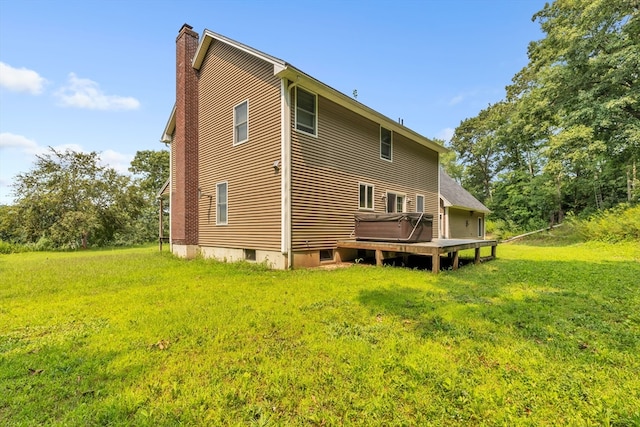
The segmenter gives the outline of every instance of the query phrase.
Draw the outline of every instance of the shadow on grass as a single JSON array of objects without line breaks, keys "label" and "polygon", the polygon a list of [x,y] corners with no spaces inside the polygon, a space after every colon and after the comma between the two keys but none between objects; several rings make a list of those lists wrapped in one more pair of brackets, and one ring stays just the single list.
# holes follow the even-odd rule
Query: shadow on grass
[{"label": "shadow on grass", "polygon": [[540,344],[549,344],[575,349],[596,351],[598,347],[637,354],[640,350],[640,263],[631,261],[592,263],[579,261],[525,261],[511,260],[492,264],[491,268],[463,270],[438,277],[437,288],[425,288],[409,286],[394,288],[380,288],[361,291],[357,299],[374,314],[382,313],[396,317],[403,321],[413,321],[415,333],[423,337],[444,336],[456,338],[492,339],[502,333]]},{"label": "shadow on grass", "polygon": [[152,347],[140,346],[124,347],[120,350],[101,350],[88,347],[86,340],[91,334],[104,333],[103,327],[81,322],[72,322],[60,326],[19,329],[10,334],[0,336],[0,396],[0,418],[22,420],[17,424],[32,425],[47,425],[55,421],[62,424],[77,425],[79,419],[84,424],[106,425],[131,422],[131,418],[139,408],[119,398],[119,392],[142,379],[145,374],[145,362],[131,356],[132,350],[137,356],[158,351]]}]

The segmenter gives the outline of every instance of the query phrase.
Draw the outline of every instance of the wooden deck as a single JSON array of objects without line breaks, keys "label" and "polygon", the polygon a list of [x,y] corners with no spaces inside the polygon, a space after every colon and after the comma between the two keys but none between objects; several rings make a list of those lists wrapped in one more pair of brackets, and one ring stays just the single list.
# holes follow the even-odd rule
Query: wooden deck
[{"label": "wooden deck", "polygon": [[491,247],[491,256],[486,259],[496,259],[496,254],[497,240],[491,240],[446,239],[435,239],[430,242],[410,243],[355,240],[344,240],[337,243],[338,248],[362,249],[375,251],[376,265],[382,265],[384,258],[384,254],[390,252],[399,253],[407,255],[415,255],[430,256],[432,260],[432,273],[438,273],[440,269],[440,256],[443,254],[450,254],[453,258],[453,269],[456,270],[459,264],[459,251],[469,249],[474,249],[475,253],[474,264],[480,263],[480,247]]}]

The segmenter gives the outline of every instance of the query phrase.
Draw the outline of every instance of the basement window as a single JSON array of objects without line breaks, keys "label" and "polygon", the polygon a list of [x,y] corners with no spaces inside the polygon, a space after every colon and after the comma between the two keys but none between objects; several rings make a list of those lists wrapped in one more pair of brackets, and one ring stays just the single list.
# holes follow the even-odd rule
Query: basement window
[{"label": "basement window", "polygon": [[333,261],[334,257],[333,250],[320,250],[320,261],[322,262]]},{"label": "basement window", "polygon": [[244,249],[244,256],[245,260],[250,261],[256,261],[256,250],[254,249]]}]

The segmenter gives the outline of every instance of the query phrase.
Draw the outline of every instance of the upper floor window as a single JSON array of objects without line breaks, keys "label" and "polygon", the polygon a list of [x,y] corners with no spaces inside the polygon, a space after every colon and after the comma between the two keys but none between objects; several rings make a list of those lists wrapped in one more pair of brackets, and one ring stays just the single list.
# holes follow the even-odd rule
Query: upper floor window
[{"label": "upper floor window", "polygon": [[227,182],[216,183],[216,225],[228,225],[228,187]]},{"label": "upper floor window", "polygon": [[416,195],[416,212],[424,212],[424,196],[422,195]]},{"label": "upper floor window", "polygon": [[240,144],[248,140],[248,113],[249,115],[248,106],[248,99],[239,104],[234,107],[234,139],[233,144],[235,145]]},{"label": "upper floor window", "polygon": [[392,131],[382,127],[380,127],[380,155],[381,159],[392,161]]},{"label": "upper floor window", "polygon": [[296,87],[296,129],[314,136],[317,136],[317,96],[303,89]]},{"label": "upper floor window", "polygon": [[373,210],[374,206],[373,202],[374,186],[369,184],[359,183],[359,208],[362,210]]}]

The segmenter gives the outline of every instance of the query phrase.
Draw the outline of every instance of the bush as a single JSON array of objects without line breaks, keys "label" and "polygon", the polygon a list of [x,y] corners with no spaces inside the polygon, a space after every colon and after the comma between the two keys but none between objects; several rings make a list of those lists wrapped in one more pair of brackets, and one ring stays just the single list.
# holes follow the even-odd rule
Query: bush
[{"label": "bush", "polygon": [[525,225],[519,225],[511,220],[505,220],[500,218],[486,219],[486,232],[493,238],[499,240],[503,240],[529,232],[545,228],[550,225],[545,221],[537,219],[529,219]]},{"label": "bush", "polygon": [[31,249],[27,246],[0,240],[0,254],[7,254],[32,251],[31,250]]},{"label": "bush", "polygon": [[632,206],[628,204],[621,204],[614,208],[597,213],[585,220],[573,219],[568,219],[578,234],[587,240],[595,240],[613,243],[625,241],[640,241],[640,205]]}]

